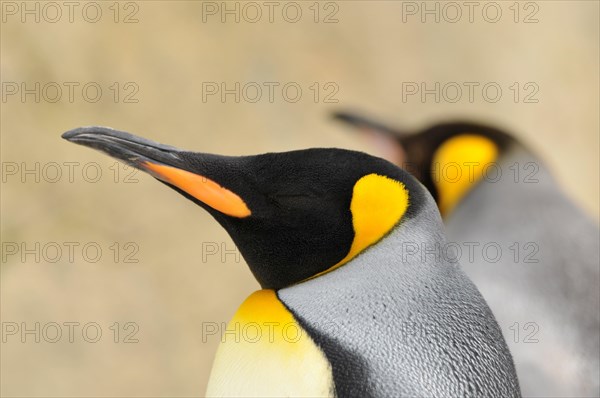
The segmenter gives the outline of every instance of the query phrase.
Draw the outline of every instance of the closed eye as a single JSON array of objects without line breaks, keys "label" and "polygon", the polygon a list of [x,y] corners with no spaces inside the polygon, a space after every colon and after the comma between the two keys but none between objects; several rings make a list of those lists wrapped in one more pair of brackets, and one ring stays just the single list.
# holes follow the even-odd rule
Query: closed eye
[{"label": "closed eye", "polygon": [[281,207],[291,209],[301,209],[299,208],[309,209],[313,208],[316,204],[316,197],[309,192],[303,192],[301,193],[276,193],[271,195],[271,199],[276,202],[278,207]]}]

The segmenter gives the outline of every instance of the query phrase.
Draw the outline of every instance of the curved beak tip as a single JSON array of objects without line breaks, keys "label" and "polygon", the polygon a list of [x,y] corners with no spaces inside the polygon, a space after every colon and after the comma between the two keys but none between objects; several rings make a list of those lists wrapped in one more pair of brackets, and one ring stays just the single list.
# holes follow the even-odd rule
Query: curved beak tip
[{"label": "curved beak tip", "polygon": [[70,140],[74,138],[76,138],[76,136],[82,132],[83,128],[79,127],[81,128],[77,128],[64,132],[60,137],[66,140]]}]

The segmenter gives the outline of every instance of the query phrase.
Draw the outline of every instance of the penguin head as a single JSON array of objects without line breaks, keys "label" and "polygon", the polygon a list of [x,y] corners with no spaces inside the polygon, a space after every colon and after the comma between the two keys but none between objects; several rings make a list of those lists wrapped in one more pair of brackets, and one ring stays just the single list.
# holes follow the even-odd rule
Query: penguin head
[{"label": "penguin head", "polygon": [[368,139],[382,150],[383,156],[388,160],[408,170],[423,183],[435,199],[442,215],[447,216],[453,209],[484,176],[496,177],[495,164],[508,149],[517,143],[513,137],[498,129],[486,125],[462,121],[437,124],[415,133],[406,132],[391,128],[381,123],[353,113],[336,112],[333,117],[360,129]]},{"label": "penguin head", "polygon": [[226,229],[248,264],[253,274],[263,288],[278,289],[310,279],[338,268],[379,240],[405,219],[412,217],[418,212],[425,190],[410,174],[389,162],[360,152],[337,149],[310,149],[287,152],[235,157],[184,151],[123,132],[103,127],[86,127],[69,131],[62,136],[72,142],[95,148],[148,173],[204,208]]}]

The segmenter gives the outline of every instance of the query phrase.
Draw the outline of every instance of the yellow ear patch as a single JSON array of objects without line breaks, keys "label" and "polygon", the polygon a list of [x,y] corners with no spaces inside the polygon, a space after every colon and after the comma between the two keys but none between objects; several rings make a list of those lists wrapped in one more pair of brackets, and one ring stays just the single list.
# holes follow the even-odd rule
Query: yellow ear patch
[{"label": "yellow ear patch", "polygon": [[338,263],[326,270],[312,277],[316,277],[336,269],[349,261],[365,249],[379,240],[393,228],[405,213],[409,205],[409,194],[404,184],[395,180],[376,174],[365,175],[355,183],[350,208],[352,215],[353,227],[355,236],[348,254]]},{"label": "yellow ear patch", "polygon": [[446,216],[477,182],[481,180],[489,165],[497,160],[498,153],[498,147],[492,140],[483,136],[474,134],[462,134],[449,139],[442,144],[434,154],[431,172],[433,180],[438,192],[438,204],[441,214]]}]

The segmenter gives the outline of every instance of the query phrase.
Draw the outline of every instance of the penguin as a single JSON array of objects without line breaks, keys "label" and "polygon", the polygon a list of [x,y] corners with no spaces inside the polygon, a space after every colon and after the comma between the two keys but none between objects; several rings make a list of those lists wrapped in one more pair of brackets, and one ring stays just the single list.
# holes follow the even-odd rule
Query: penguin
[{"label": "penguin", "polygon": [[[519,384],[509,350],[494,317],[483,297],[457,264],[447,260],[435,250],[446,242],[441,218],[431,195],[412,175],[389,162],[360,152],[331,148],[315,148],[286,152],[234,157],[186,151],[105,127],[81,127],[62,134],[67,141],[93,148],[144,171],[205,209],[230,235],[261,287],[243,302],[227,326],[215,358],[206,395],[213,397],[251,396],[338,397],[520,397]],[[407,256],[402,247],[407,243],[423,246],[428,252],[420,256]]]},{"label": "penguin", "polygon": [[[403,165],[423,183],[436,200],[445,222],[448,239],[462,248],[461,265],[480,290],[497,318],[513,356],[523,396],[600,397],[600,375],[599,263],[600,232],[598,226],[566,196],[541,160],[512,134],[491,126],[465,121],[440,123],[413,133],[401,131],[352,112],[336,112],[333,118],[360,129],[376,151],[394,163]],[[476,255],[470,258],[469,247],[476,247]]]}]

